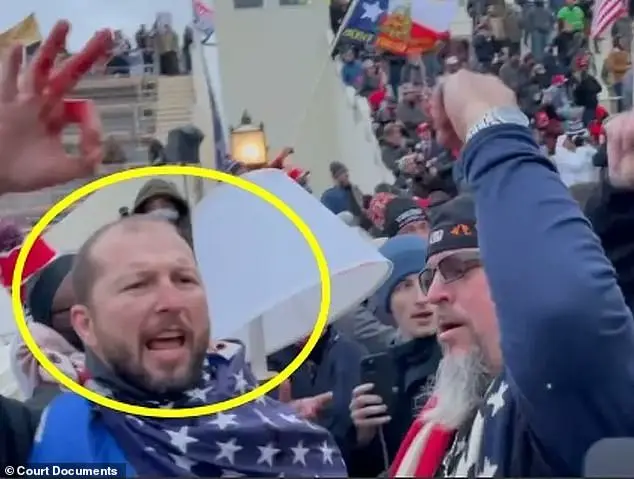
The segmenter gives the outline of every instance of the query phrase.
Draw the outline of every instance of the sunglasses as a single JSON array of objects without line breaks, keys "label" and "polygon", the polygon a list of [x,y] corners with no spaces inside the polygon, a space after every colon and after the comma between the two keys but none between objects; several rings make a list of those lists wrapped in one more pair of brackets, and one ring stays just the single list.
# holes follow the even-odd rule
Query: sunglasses
[{"label": "sunglasses", "polygon": [[448,284],[463,278],[467,273],[475,268],[482,266],[482,264],[479,252],[473,251],[466,251],[455,253],[442,258],[435,267],[429,268],[425,268],[419,275],[419,283],[422,290],[427,295],[438,271],[441,275],[443,283]]}]

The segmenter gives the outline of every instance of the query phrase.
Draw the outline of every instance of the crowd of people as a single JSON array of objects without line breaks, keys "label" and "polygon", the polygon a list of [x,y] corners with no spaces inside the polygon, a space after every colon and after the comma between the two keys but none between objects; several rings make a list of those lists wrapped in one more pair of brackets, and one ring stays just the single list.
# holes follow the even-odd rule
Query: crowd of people
[{"label": "crowd of people", "polygon": [[[334,185],[321,195],[322,205],[369,240],[392,265],[388,279],[351,311],[327,327],[305,363],[273,394],[221,414],[187,419],[157,419],[115,412],[67,392],[40,366],[19,337],[11,354],[21,400],[0,397],[0,464],[122,463],[126,476],[211,477],[582,477],[589,449],[606,439],[634,437],[634,415],[627,404],[634,391],[633,250],[627,238],[634,221],[634,112],[612,115],[597,100],[602,87],[592,71],[595,46],[584,35],[592,9],[575,3],[543,5],[538,1],[516,6],[482,1],[468,3],[475,31],[472,38],[447,39],[433,52],[401,58],[367,46],[341,45],[342,80],[369,101],[384,163],[396,180],[365,193],[356,186],[342,158],[328,164]],[[209,340],[213,325],[194,255],[191,212],[188,203],[171,183],[152,178],[118,220],[96,231],[75,254],[60,254],[40,238],[29,257],[22,297],[31,317],[29,328],[41,349],[69,378],[107,397],[148,407],[187,408],[236,397],[258,385],[239,342]],[[17,48],[9,52],[0,85],[0,193],[32,191],[89,175],[105,157],[95,110],[56,112],[66,93],[121,39],[100,31],[58,71],[51,72],[52,61],[63,46],[69,25],[61,21],[43,44],[26,73],[27,82],[16,82],[21,59]],[[0,276],[8,289],[23,238],[17,225],[0,220]],[[630,68],[629,41],[614,26],[612,49],[604,69],[616,94]],[[68,158],[54,124],[80,123],[82,156]],[[288,164],[291,149],[283,151],[269,166],[283,169],[310,192],[309,173]],[[284,370],[305,344],[303,340],[269,356],[269,371]],[[348,2],[332,0],[332,29],[340,28]],[[167,71],[174,71],[176,46],[158,55]],[[226,170],[239,176],[245,169],[230,161]],[[613,459],[604,477],[614,476],[619,464]],[[156,51],[137,38],[144,52]]]},{"label": "crowd of people", "polygon": [[[375,131],[381,146],[383,163],[395,176],[397,182],[389,187],[396,193],[408,193],[416,197],[426,198],[438,191],[453,195],[462,182],[454,161],[457,153],[439,146],[430,120],[429,101],[431,91],[440,76],[463,68],[496,75],[515,92],[521,109],[530,120],[532,130],[544,153],[554,161],[568,186],[596,181],[599,170],[605,163],[601,147],[605,140],[604,124],[610,110],[615,113],[631,106],[632,89],[631,56],[632,30],[630,17],[619,18],[605,39],[591,41],[588,36],[593,10],[593,2],[572,0],[546,3],[540,0],[510,4],[500,0],[481,0],[468,2],[467,9],[473,23],[472,38],[453,38],[440,41],[434,51],[405,57],[377,51],[372,45],[344,44],[339,46],[343,82],[367,99],[373,115]],[[334,32],[340,28],[350,1],[333,0],[331,7],[331,25]],[[612,45],[602,63],[599,48],[602,43]],[[599,98],[605,87],[610,101],[602,103]]]},{"label": "crowd of people", "polygon": [[[149,73],[172,76],[191,73],[191,54],[190,50],[193,39],[193,32],[190,26],[186,27],[180,40],[178,35],[169,23],[161,24],[155,21],[151,29],[144,24],[140,25],[134,36],[134,41],[126,37],[122,30],[114,30],[114,44],[109,61],[105,66],[105,73],[109,75],[122,76]],[[102,67],[96,67],[93,73],[103,73]]]}]

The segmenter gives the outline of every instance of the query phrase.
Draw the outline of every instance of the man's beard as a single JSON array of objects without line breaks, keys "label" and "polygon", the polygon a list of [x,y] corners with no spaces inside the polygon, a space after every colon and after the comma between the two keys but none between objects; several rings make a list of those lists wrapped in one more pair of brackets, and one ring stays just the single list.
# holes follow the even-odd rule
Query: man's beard
[{"label": "man's beard", "polygon": [[475,348],[467,353],[446,354],[441,361],[437,371],[435,383],[433,387],[432,394],[436,401],[434,407],[424,413],[422,418],[426,422],[431,421],[450,429],[458,429],[479,405],[490,381],[490,376],[487,370],[482,353],[479,348]]},{"label": "man's beard", "polygon": [[209,343],[208,336],[202,335],[200,341],[194,343],[189,363],[182,374],[167,377],[155,378],[140,362],[135,360],[134,355],[123,347],[116,346],[111,343],[103,352],[104,356],[108,365],[118,379],[131,386],[160,396],[181,393],[194,387],[202,375],[202,365],[207,353]]}]

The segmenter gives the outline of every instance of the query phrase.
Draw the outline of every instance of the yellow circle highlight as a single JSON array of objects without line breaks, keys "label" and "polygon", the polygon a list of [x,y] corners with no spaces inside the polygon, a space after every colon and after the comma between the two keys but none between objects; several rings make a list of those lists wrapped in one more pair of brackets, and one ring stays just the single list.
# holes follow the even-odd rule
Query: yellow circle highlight
[{"label": "yellow circle highlight", "polygon": [[[12,305],[18,329],[26,345],[42,367],[60,383],[73,392],[96,404],[124,413],[140,416],[163,418],[187,418],[214,414],[241,406],[257,399],[280,385],[294,373],[307,358],[316,345],[326,325],[331,301],[331,286],[329,269],[325,255],[312,231],[301,218],[292,209],[276,196],[258,185],[248,180],[218,171],[195,166],[175,166],[170,165],[138,168],[115,173],[94,181],[79,188],[62,199],[47,211],[26,237],[17,259],[12,281]],[[242,189],[269,203],[289,219],[302,235],[308,244],[316,260],[321,283],[321,295],[320,310],[313,330],[307,342],[298,355],[285,369],[265,383],[242,395],[214,404],[192,408],[170,409],[151,408],[124,403],[101,395],[77,383],[73,379],[66,375],[44,354],[36,343],[28,328],[20,296],[22,278],[26,260],[36,240],[57,215],[87,195],[100,189],[123,181],[151,176],[167,176],[181,175],[197,177],[229,184]]]}]

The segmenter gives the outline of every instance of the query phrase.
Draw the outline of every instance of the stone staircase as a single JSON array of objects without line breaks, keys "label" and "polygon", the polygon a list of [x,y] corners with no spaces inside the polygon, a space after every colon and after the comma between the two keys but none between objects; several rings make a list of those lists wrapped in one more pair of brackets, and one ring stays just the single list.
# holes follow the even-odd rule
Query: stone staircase
[{"label": "stone staircase", "polygon": [[155,137],[165,144],[167,140],[167,136],[170,130],[192,123],[192,116],[195,98],[193,82],[192,77],[188,75],[170,77],[162,76],[158,78],[157,90],[157,99],[155,115],[156,117],[156,130]]}]

